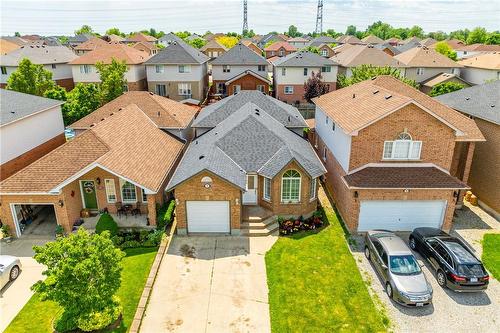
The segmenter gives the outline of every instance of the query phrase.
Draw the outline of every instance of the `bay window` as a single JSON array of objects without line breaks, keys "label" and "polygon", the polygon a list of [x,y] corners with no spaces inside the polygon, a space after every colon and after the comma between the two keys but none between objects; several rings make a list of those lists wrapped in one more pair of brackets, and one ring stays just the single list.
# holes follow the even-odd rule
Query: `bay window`
[{"label": "bay window", "polygon": [[271,200],[271,179],[266,177],[264,177],[263,195],[263,199],[269,201]]},{"label": "bay window", "polygon": [[317,178],[313,178],[311,179],[310,194],[310,200],[312,200],[316,199],[316,194],[317,182]]},{"label": "bay window", "polygon": [[300,173],[295,170],[288,170],[283,174],[282,179],[282,189],[281,202],[291,202],[296,203],[300,201],[301,179]]}]

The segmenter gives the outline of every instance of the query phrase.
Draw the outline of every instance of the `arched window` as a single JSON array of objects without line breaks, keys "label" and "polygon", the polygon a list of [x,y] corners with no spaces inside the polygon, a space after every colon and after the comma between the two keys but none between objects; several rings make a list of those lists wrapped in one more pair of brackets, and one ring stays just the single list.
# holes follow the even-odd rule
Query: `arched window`
[{"label": "arched window", "polygon": [[287,170],[282,177],[282,195],[281,202],[300,202],[301,180],[301,176],[299,172],[295,170]]},{"label": "arched window", "polygon": [[399,134],[398,139],[399,140],[412,140],[412,138],[410,134],[406,132],[403,132]]},{"label": "arched window", "polygon": [[409,160],[420,159],[421,148],[422,146],[422,141],[414,141],[409,133],[405,132],[401,132],[398,136],[394,141],[385,141],[384,144],[383,159],[404,160]]}]

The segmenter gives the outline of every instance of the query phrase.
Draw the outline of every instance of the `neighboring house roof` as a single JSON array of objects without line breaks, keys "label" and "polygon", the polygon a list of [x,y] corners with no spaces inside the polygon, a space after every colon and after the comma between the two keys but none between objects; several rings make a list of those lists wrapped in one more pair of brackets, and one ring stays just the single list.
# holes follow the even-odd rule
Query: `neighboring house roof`
[{"label": "neighboring house roof", "polygon": [[421,45],[429,47],[433,45],[438,42],[438,41],[432,38],[426,38],[420,41],[420,43]]},{"label": "neighboring house roof", "polygon": [[438,84],[444,83],[449,81],[452,80],[456,80],[460,81],[463,85],[468,86],[472,85],[458,76],[459,75],[448,73],[440,73],[422,82],[421,85],[431,88]]},{"label": "neighboring house roof", "polygon": [[238,93],[225,98],[220,101],[203,108],[199,115],[193,122],[192,127],[205,128],[213,128],[245,104],[250,102],[265,110],[269,114],[286,127],[295,128],[303,128],[308,126],[298,110],[294,107],[278,100],[261,92],[252,90],[243,90]]},{"label": "neighboring house roof", "polygon": [[30,42],[27,40],[22,39],[21,37],[9,36],[4,36],[0,38],[3,40],[6,40],[12,43],[14,43],[20,46],[22,46]]},{"label": "neighboring house roof", "polygon": [[384,40],[374,35],[371,35],[364,37],[361,41],[368,44],[383,44],[384,42]]},{"label": "neighboring house roof", "polygon": [[106,47],[101,47],[89,52],[70,62],[71,65],[90,64],[95,64],[99,62],[106,64],[111,63],[112,59],[123,61],[128,65],[141,64],[145,62],[150,57],[149,53],[144,52],[123,44],[113,43]]},{"label": "neighboring house roof", "polygon": [[255,172],[268,178],[272,178],[291,162],[296,161],[306,172],[310,177],[315,178],[322,175],[327,171],[308,142],[284,126],[272,116],[265,109],[251,102],[246,102],[213,129],[192,141],[167,187],[170,190],[184,181],[204,170],[211,172],[244,190],[246,182],[246,173]]},{"label": "neighboring house roof", "polygon": [[373,46],[376,48],[382,50],[388,49],[389,50],[395,55],[397,55],[401,53],[401,51],[397,49],[397,48],[392,45],[389,44],[389,43],[386,43],[382,44],[377,44]]},{"label": "neighboring house roof", "polygon": [[340,66],[347,67],[355,67],[360,65],[367,64],[383,67],[383,66],[400,67],[406,66],[381,50],[370,45],[353,45],[353,46],[342,51],[334,55],[329,59],[336,61]]},{"label": "neighboring house roof", "polygon": [[400,53],[405,52],[414,48],[420,47],[421,46],[420,42],[416,41],[411,41],[404,44],[400,45],[396,47],[399,52]]},{"label": "neighboring house roof", "polygon": [[202,64],[208,61],[210,58],[203,54],[200,50],[196,49],[184,42],[180,43],[174,42],[165,48],[161,50],[155,55],[145,62],[146,65],[163,64]]},{"label": "neighboring house roof", "polygon": [[92,37],[92,38],[76,46],[74,50],[80,51],[78,50],[87,51],[93,50],[99,47],[107,46],[110,44],[109,43],[101,39],[96,37]]},{"label": "neighboring house roof", "polygon": [[421,39],[417,37],[413,36],[414,37],[410,37],[402,41],[405,44],[412,42],[416,42],[420,43],[421,41]]},{"label": "neighboring house roof", "polygon": [[79,34],[77,35],[68,37],[68,41],[70,44],[81,43],[82,43],[94,37],[94,35],[90,34]]},{"label": "neighboring house roof", "polygon": [[155,37],[147,35],[143,33],[136,33],[131,36],[125,39],[126,42],[156,42],[157,40]]},{"label": "neighboring house roof", "polygon": [[307,45],[308,46],[317,47],[322,44],[330,44],[340,42],[334,38],[330,36],[320,36],[310,41]]},{"label": "neighboring house roof", "polygon": [[55,149],[7,179],[0,183],[0,193],[55,193],[69,181],[80,174],[87,172],[94,167],[101,167],[154,193],[158,192],[182,151],[184,144],[172,136],[157,128],[151,121],[137,106],[132,104],[71,140]]},{"label": "neighboring house roof", "polygon": [[158,41],[161,42],[171,43],[174,42],[184,42],[182,39],[173,33],[168,33],[161,37]]},{"label": "neighboring house roof", "polygon": [[116,35],[117,34],[111,34],[106,36],[109,40],[111,42],[122,42],[126,39],[124,37]]},{"label": "neighboring house roof", "polygon": [[464,51],[487,52],[500,52],[500,45],[490,45],[477,43],[475,44],[467,45],[460,48],[460,51]]},{"label": "neighboring house roof", "polygon": [[240,42],[220,56],[213,60],[212,65],[268,65],[266,59],[259,55],[251,49]]},{"label": "neighboring house roof", "polygon": [[280,41],[282,42],[276,42],[270,45],[263,50],[266,51],[277,51],[282,48],[286,49],[284,50],[286,51],[293,52],[297,50],[296,47],[292,46],[292,45],[285,41]]},{"label": "neighboring house roof", "polygon": [[276,34],[270,33],[265,35],[259,40],[258,44],[264,45],[271,41],[276,41],[274,42],[280,41],[284,41],[288,40],[288,37],[282,34]]},{"label": "neighboring house roof", "polygon": [[423,67],[446,68],[456,68],[463,67],[462,65],[439,53],[434,50],[434,49],[423,46],[414,48],[394,56],[394,58],[404,64],[408,67]]},{"label": "neighboring house roof", "polygon": [[198,109],[170,99],[145,91],[129,91],[106,104],[67,127],[74,129],[88,129],[102,121],[119,112],[127,106],[131,104],[135,104],[143,112],[160,128],[165,129],[184,129],[192,122]]},{"label": "neighboring house roof", "polygon": [[395,37],[393,37],[388,39],[384,42],[389,43],[400,43],[401,41],[401,40]]},{"label": "neighboring house roof", "polygon": [[365,44],[360,39],[355,36],[352,36],[348,35],[343,38],[341,42],[343,43],[352,44]]},{"label": "neighboring house roof", "polygon": [[204,51],[208,49],[222,49],[227,52],[227,48],[221,44],[215,39],[213,39],[209,41],[201,48],[200,47],[200,51]]},{"label": "neighboring house roof", "polygon": [[309,40],[303,37],[299,37],[301,36],[297,37],[296,37],[288,39],[289,44],[291,42],[293,42],[305,43],[309,42]]},{"label": "neighboring house roof", "polygon": [[442,103],[447,105],[452,108],[463,113],[492,122],[500,126],[500,79],[492,82],[477,85],[435,97],[435,99]]},{"label": "neighboring house roof", "polygon": [[435,167],[394,167],[388,166],[386,167],[367,167],[347,175],[343,176],[349,188],[354,189],[404,189],[408,188],[417,189],[466,189],[471,188],[456,178],[441,170]]},{"label": "neighboring house roof", "polygon": [[247,75],[250,75],[256,78],[269,84],[271,84],[271,81],[266,77],[264,77],[250,70],[246,70],[241,73],[233,77],[225,82],[226,85],[228,85],[237,80]]},{"label": "neighboring house roof", "polygon": [[138,42],[132,46],[134,48],[144,52],[151,53],[151,51],[156,50],[158,50],[158,48],[156,45],[156,44],[149,42]]},{"label": "neighboring house roof", "polygon": [[[457,50],[466,46],[466,43],[463,41],[456,39],[452,39],[450,40],[445,40],[445,41],[452,49]],[[432,46],[430,47],[435,47],[435,44]]]},{"label": "neighboring house roof", "polygon": [[28,58],[33,64],[50,64],[67,63],[78,58],[70,49],[64,46],[23,46],[5,55],[0,55],[0,64],[3,66],[17,66],[24,58]]},{"label": "neighboring house roof", "polygon": [[20,48],[20,45],[17,44],[8,40],[2,38],[1,40],[0,38],[0,54],[6,54],[10,52],[19,48]]},{"label": "neighboring house roof", "polygon": [[65,102],[56,100],[18,92],[4,89],[0,89],[0,126],[3,126],[37,113],[62,104]]},{"label": "neighboring house roof", "polygon": [[292,67],[315,67],[330,66],[337,65],[336,61],[320,56],[319,54],[307,51],[297,51],[299,52],[292,53],[286,56],[282,57],[273,63],[275,66]]},{"label": "neighboring house roof", "polygon": [[484,137],[473,120],[446,106],[414,88],[391,76],[383,75],[371,80],[366,80],[344,88],[334,91],[313,99],[314,103],[318,106],[341,127],[346,134],[355,135],[358,131],[404,107],[409,104],[415,104],[456,131],[456,141],[484,141]]},{"label": "neighboring house roof", "polygon": [[315,118],[309,118],[311,119],[306,119],[306,123],[310,129],[314,129],[315,127]]},{"label": "neighboring house roof", "polygon": [[500,52],[494,52],[492,53],[488,53],[477,55],[458,61],[459,64],[468,67],[485,69],[494,70],[500,70]]},{"label": "neighboring house roof", "polygon": [[193,34],[187,37],[186,39],[189,41],[191,41],[195,39],[204,39],[204,38],[200,36],[195,33],[193,33]]},{"label": "neighboring house roof", "polygon": [[258,54],[261,54],[262,50],[253,42],[250,40],[241,40],[242,43],[246,46],[253,50],[254,52],[258,52]]}]

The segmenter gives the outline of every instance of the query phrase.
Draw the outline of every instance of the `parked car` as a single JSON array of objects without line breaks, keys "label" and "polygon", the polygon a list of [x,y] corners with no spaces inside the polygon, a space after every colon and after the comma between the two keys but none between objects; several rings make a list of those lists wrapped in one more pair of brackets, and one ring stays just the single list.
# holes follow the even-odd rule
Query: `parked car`
[{"label": "parked car", "polygon": [[379,230],[367,231],[365,239],[365,255],[367,259],[371,260],[377,272],[383,281],[387,295],[395,301],[406,306],[423,306],[431,304],[433,291],[421,269],[420,265],[410,249],[403,240],[390,231]]},{"label": "parked car", "polygon": [[477,291],[487,289],[489,281],[489,276],[481,262],[461,240],[451,236],[439,229],[426,227],[424,228],[416,228],[411,234],[409,240],[410,247],[414,250],[419,252],[429,263],[436,272],[436,278],[439,285],[457,291]]},{"label": "parked car", "polygon": [[19,275],[22,266],[20,261],[17,257],[6,255],[0,255],[0,289],[2,289],[7,283],[16,279]]}]

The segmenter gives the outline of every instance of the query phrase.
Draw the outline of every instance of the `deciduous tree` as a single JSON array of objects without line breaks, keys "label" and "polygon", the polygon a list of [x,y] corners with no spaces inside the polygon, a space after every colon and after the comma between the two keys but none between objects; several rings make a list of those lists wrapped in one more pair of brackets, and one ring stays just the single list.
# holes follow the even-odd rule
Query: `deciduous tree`
[{"label": "deciduous tree", "polygon": [[83,25],[81,28],[74,31],[75,35],[86,34],[96,34],[93,30],[93,28],[88,25]]},{"label": "deciduous tree", "polygon": [[73,90],[67,94],[67,101],[64,107],[67,112],[67,116],[65,120],[65,124],[68,125],[80,119],[89,114],[95,110],[101,105],[100,100],[100,96],[99,87],[95,84],[90,84],[78,83]]},{"label": "deciduous tree", "polygon": [[413,87],[418,88],[418,84],[413,80],[408,79],[403,77],[398,69],[393,68],[388,66],[382,67],[364,64],[356,67],[352,68],[352,73],[351,77],[347,77],[341,74],[338,77],[337,81],[340,87],[346,87],[356,83],[370,79],[382,75],[390,75]]},{"label": "deciduous tree", "polygon": [[41,96],[48,90],[55,87],[55,83],[52,79],[52,74],[49,70],[44,69],[42,65],[33,64],[28,58],[24,58],[19,64],[17,70],[11,74],[7,81],[7,89],[29,94]]},{"label": "deciduous tree", "polygon": [[496,31],[489,33],[486,39],[485,44],[494,45],[500,45],[500,33],[499,31]]},{"label": "deciduous tree", "polygon": [[202,48],[207,42],[207,41],[201,38],[196,38],[187,42],[194,47],[198,49]]},{"label": "deciduous tree", "polygon": [[486,40],[488,36],[486,29],[481,27],[476,27],[471,31],[466,40],[467,44],[484,43],[485,43]]},{"label": "deciduous tree", "polygon": [[356,30],[356,26],[352,25],[349,25],[346,30],[346,35],[352,35],[352,36],[356,35],[357,29]]},{"label": "deciduous tree", "polygon": [[287,35],[290,37],[296,37],[300,35],[300,33],[298,31],[297,27],[293,25],[290,25],[288,29]]},{"label": "deciduous tree", "polygon": [[312,71],[311,75],[304,84],[304,97],[307,101],[311,103],[313,98],[323,95],[329,91],[327,84],[322,81],[322,76],[320,71],[316,72]]},{"label": "deciduous tree", "polygon": [[441,41],[435,44],[435,48],[436,52],[440,53],[455,61],[457,60],[457,54],[449,45],[449,44],[444,41]]},{"label": "deciduous tree", "polygon": [[111,28],[106,31],[106,35],[115,35],[123,37],[127,36],[124,34],[126,33],[121,32],[118,28],[114,27],[116,28]]},{"label": "deciduous tree", "polygon": [[100,75],[100,98],[101,104],[105,104],[110,101],[123,94],[124,90],[124,86],[128,83],[125,78],[125,74],[127,71],[127,66],[124,61],[122,62],[112,59],[110,64],[97,63],[96,67]]},{"label": "deciduous tree", "polygon": [[217,42],[229,49],[236,45],[238,42],[238,38],[233,36],[223,36],[216,38]]},{"label": "deciduous tree", "polygon": [[465,86],[462,84],[454,82],[443,82],[445,83],[440,83],[434,86],[430,92],[430,96],[434,97],[437,96],[459,90],[464,88]]}]

